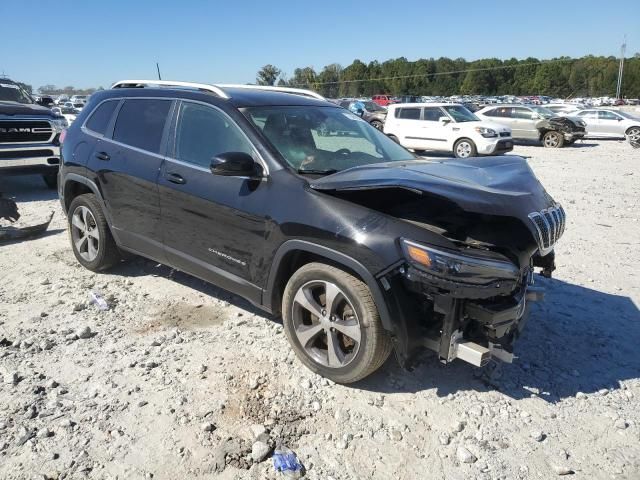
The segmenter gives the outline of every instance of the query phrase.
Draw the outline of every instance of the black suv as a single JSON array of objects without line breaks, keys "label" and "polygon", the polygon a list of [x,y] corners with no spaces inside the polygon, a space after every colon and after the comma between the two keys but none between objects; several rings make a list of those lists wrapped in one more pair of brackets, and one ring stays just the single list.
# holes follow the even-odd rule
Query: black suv
[{"label": "black suv", "polygon": [[[420,160],[355,115],[310,92],[265,87],[208,85],[150,81],[125,81],[94,95],[68,131],[62,149],[59,195],[67,217],[73,251],[79,263],[96,272],[116,264],[124,251],[142,255],[216,284],[247,299],[264,310],[282,316],[289,341],[301,361],[315,372],[342,383],[354,382],[374,372],[394,349],[401,364],[407,367],[420,347],[435,350],[443,363],[460,358],[480,367],[492,357],[511,361],[512,344],[524,325],[529,303],[541,294],[532,285],[534,266],[547,275],[554,269],[553,246],[564,230],[565,211],[547,194],[523,158],[513,156],[444,161]],[[349,133],[342,136],[323,136],[318,133],[327,128]]]}]

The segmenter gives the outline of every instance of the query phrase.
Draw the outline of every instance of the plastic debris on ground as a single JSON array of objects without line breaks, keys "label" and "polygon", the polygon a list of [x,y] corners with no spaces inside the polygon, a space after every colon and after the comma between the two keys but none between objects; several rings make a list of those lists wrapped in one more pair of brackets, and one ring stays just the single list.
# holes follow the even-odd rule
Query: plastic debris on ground
[{"label": "plastic debris on ground", "polygon": [[107,302],[102,295],[98,292],[91,291],[90,294],[91,303],[95,304],[98,309],[102,311],[106,311],[110,308]]},{"label": "plastic debris on ground", "polygon": [[284,474],[288,478],[301,478],[304,474],[304,468],[293,451],[284,446],[277,446],[272,456],[274,467],[276,471]]}]

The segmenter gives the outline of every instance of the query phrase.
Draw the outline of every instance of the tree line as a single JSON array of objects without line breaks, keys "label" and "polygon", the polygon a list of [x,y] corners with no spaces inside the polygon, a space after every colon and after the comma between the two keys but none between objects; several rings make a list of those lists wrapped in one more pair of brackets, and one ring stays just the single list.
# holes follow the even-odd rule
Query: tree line
[{"label": "tree line", "polygon": [[[619,60],[615,57],[591,56],[578,58],[562,57],[546,60],[532,58],[503,60],[491,58],[469,61],[461,58],[453,59],[443,57],[410,61],[402,57],[381,62],[375,61],[367,63],[357,60],[345,68],[336,63],[325,66],[318,72],[311,66],[296,68],[290,78],[275,65],[267,64],[257,73],[256,84],[289,86],[314,90],[328,98],[370,96],[376,94],[441,96],[462,95],[547,95],[560,98],[614,96],[617,84]],[[625,98],[640,98],[640,53],[636,53],[633,57],[625,59],[622,93]]]},{"label": "tree line", "polygon": [[38,88],[38,93],[45,95],[65,95],[69,96],[76,95],[90,95],[100,90],[104,90],[104,87],[92,88],[87,88],[83,89],[72,86],[58,87],[54,85],[44,85]]}]

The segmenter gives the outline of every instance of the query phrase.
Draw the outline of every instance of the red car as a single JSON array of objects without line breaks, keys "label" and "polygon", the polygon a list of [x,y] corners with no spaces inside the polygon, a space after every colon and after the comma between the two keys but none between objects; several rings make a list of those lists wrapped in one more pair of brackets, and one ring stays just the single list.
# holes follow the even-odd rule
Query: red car
[{"label": "red car", "polygon": [[372,97],[372,101],[377,104],[384,107],[388,106],[389,104],[393,103],[393,101],[392,96],[388,95],[375,95]]}]

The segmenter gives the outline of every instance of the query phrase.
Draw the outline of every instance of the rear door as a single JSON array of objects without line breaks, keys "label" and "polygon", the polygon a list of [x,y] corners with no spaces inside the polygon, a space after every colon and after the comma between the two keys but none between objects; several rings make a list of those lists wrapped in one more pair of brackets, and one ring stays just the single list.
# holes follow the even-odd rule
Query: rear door
[{"label": "rear door", "polygon": [[429,147],[423,137],[421,115],[421,108],[417,107],[400,107],[395,110],[395,116],[394,123],[398,126],[396,129],[401,144],[407,148],[416,149],[428,149]]},{"label": "rear door", "polygon": [[234,121],[220,109],[212,105],[182,100],[177,107],[169,152],[162,166],[159,185],[164,240],[167,258],[170,264],[254,301],[260,301],[261,290],[255,285],[256,272],[262,258],[266,226],[265,212],[269,202],[270,182],[238,177],[213,175],[210,170],[211,160],[216,155],[229,152],[246,152],[259,162],[259,156],[251,143]]},{"label": "rear door", "polygon": [[122,245],[157,260],[163,261],[163,250],[160,226],[160,210],[157,181],[163,157],[161,154],[166,136],[166,125],[173,103],[171,99],[127,98],[120,104],[111,132],[99,141],[89,161],[88,168],[95,172],[97,182],[111,216],[112,230]]}]

